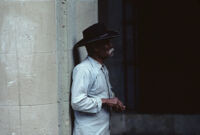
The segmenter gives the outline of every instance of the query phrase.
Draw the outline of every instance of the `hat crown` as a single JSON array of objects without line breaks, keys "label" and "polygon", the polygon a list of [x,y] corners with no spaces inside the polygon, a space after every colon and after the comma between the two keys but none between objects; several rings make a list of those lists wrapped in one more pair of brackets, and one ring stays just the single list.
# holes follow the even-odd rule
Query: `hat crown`
[{"label": "hat crown", "polygon": [[119,36],[119,32],[110,30],[109,31],[103,23],[97,23],[95,24],[94,24],[91,26],[87,28],[83,31],[83,39],[82,39],[74,45],[76,46],[74,47],[82,47],[80,46],[88,45],[97,41],[111,39]]},{"label": "hat crown", "polygon": [[106,33],[107,31],[107,29],[103,23],[97,23],[89,27],[83,31],[83,35],[84,39],[92,39],[96,37],[100,36]]}]

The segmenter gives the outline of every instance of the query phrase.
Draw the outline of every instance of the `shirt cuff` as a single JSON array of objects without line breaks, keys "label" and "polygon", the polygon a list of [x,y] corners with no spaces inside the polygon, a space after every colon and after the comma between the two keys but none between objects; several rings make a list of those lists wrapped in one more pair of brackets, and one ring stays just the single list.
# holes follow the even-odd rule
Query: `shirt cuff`
[{"label": "shirt cuff", "polygon": [[102,107],[102,102],[101,98],[96,97],[98,98],[96,98],[97,104],[97,112],[100,112]]},{"label": "shirt cuff", "polygon": [[111,98],[114,98],[115,96],[115,94],[112,90],[111,92]]}]

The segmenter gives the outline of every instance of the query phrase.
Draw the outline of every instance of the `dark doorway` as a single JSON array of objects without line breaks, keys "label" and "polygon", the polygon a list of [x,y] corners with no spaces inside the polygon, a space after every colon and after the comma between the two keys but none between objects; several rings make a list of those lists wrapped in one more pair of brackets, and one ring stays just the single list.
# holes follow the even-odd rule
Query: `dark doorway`
[{"label": "dark doorway", "polygon": [[109,67],[110,71],[110,79],[113,86],[113,89],[117,96],[123,101],[127,108],[127,111],[131,112],[136,110],[137,101],[137,90],[138,85],[137,72],[138,68],[137,63],[138,62],[137,57],[137,26],[136,28],[137,24],[136,19],[137,18],[136,9],[131,1],[113,0],[99,0],[99,21],[103,22],[111,29],[118,30],[120,33],[120,38],[116,39],[113,40],[114,46],[116,50],[115,56],[111,59],[107,61],[107,66]]},{"label": "dark doorway", "polygon": [[107,24],[109,28],[117,29],[121,32],[121,37],[113,41],[116,46],[116,56],[107,62],[110,69],[111,77],[111,82],[117,94],[124,102],[127,106],[129,111],[135,111],[139,113],[179,113],[183,114],[196,113],[200,113],[200,108],[198,107],[200,103],[199,93],[200,87],[200,54],[199,52],[200,38],[199,34],[200,30],[200,4],[198,0],[186,1],[168,1],[122,0],[99,0],[99,20]]},{"label": "dark doorway", "polygon": [[200,14],[200,6],[198,2],[194,0],[190,1],[145,1],[143,0],[138,3],[139,23],[139,28],[140,53],[139,51],[141,64],[140,72],[141,70],[140,91],[140,107],[139,111],[143,112],[166,113],[200,113],[200,108],[198,106],[200,102],[199,94],[200,86],[200,81],[199,77],[200,73],[199,68],[199,58],[200,58],[198,46],[200,45],[199,34]]}]

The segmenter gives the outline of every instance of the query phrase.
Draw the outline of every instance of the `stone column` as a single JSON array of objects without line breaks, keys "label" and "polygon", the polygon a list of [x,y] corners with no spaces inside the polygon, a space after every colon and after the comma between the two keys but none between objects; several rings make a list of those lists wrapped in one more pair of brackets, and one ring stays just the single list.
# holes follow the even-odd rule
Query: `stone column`
[{"label": "stone column", "polygon": [[[74,44],[82,38],[82,31],[87,27],[97,22],[97,18],[98,13],[97,6],[97,0],[57,0],[56,4],[57,28],[57,45],[58,55],[57,53],[58,61],[58,97],[59,105],[58,103],[59,119],[59,135],[70,135],[70,133],[72,133],[70,113],[70,98],[71,76],[72,70],[75,64],[74,59],[73,48]],[[83,47],[79,49],[79,52],[80,60],[83,60],[87,55],[87,54],[84,47]]]},{"label": "stone column", "polygon": [[0,3],[0,73],[0,135],[58,135],[58,116],[57,93],[57,81],[56,46],[56,31],[55,8],[55,0],[1,0]]}]

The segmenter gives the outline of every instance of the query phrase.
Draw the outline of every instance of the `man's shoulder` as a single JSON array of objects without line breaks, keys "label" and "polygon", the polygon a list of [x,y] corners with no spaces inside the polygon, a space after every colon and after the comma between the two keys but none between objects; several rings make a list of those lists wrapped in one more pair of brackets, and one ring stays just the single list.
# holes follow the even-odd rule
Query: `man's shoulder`
[{"label": "man's shoulder", "polygon": [[75,66],[73,70],[73,74],[84,74],[88,76],[90,76],[88,77],[92,80],[95,79],[98,73],[98,69],[97,71],[96,68],[94,68],[89,60],[90,59],[86,59],[84,60],[79,64]]},{"label": "man's shoulder", "polygon": [[91,65],[87,59],[84,60],[80,63],[74,67],[74,70],[90,71],[89,70],[91,69]]}]

